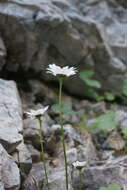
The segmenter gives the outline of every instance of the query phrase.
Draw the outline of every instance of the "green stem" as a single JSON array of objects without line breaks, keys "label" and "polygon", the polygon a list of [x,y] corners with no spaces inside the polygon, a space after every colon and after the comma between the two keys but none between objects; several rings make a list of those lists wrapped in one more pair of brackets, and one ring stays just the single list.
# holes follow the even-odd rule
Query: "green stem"
[{"label": "green stem", "polygon": [[63,79],[61,76],[59,79],[59,104],[61,109],[60,110],[60,122],[62,134],[62,138],[61,136],[62,142],[64,155],[65,169],[66,183],[66,190],[68,190],[68,172],[67,161],[66,150],[65,141],[64,132],[63,123],[63,119],[62,104],[62,91],[63,83]]},{"label": "green stem", "polygon": [[82,173],[80,168],[79,172],[80,182],[80,190],[82,190]]},{"label": "green stem", "polygon": [[50,186],[49,185],[47,171],[46,167],[46,163],[44,153],[43,139],[42,131],[42,127],[41,129],[42,125],[42,122],[41,117],[38,117],[40,129],[39,130],[40,141],[41,149],[41,156],[43,163],[44,170],[46,179],[46,183],[47,183],[48,190],[50,190]]}]

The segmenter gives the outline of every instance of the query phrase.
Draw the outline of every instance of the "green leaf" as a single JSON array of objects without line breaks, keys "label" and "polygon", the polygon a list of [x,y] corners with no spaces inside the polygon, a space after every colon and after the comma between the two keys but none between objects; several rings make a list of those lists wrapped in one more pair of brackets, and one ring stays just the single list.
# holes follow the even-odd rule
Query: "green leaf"
[{"label": "green leaf", "polygon": [[59,104],[54,104],[51,108],[53,111],[57,112],[61,112],[61,111],[65,114],[72,115],[76,113],[72,110],[72,105],[67,104],[63,104],[61,107]]},{"label": "green leaf", "polygon": [[56,112],[60,112],[62,109],[60,105],[59,104],[56,104],[52,105],[51,109]]},{"label": "green leaf", "polygon": [[110,111],[112,112],[108,112],[100,116],[96,119],[95,127],[96,127],[100,130],[108,131],[109,130],[114,128],[114,126],[115,128],[117,124],[116,119],[116,112],[114,112]]},{"label": "green leaf", "polygon": [[96,88],[101,88],[101,84],[96,80],[89,79],[85,79],[85,82],[88,86]]},{"label": "green leaf", "polygon": [[100,189],[98,190],[109,190],[105,187],[100,187]]},{"label": "green leaf", "polygon": [[92,79],[91,78],[93,77],[94,73],[94,71],[90,70],[87,70],[80,72],[80,78],[89,86],[96,88],[100,88],[101,87],[101,83],[100,85],[99,81]]},{"label": "green leaf", "polygon": [[72,105],[70,104],[65,104],[62,106],[62,110],[64,114],[72,115],[76,113],[72,110]]},{"label": "green leaf", "polygon": [[63,112],[67,112],[72,110],[72,105],[68,104],[64,104],[63,106],[62,104],[62,108]]},{"label": "green leaf", "polygon": [[125,96],[127,96],[127,80],[126,78],[123,82],[123,86],[122,91]]},{"label": "green leaf", "polygon": [[108,185],[107,187],[100,187],[100,189],[98,190],[121,190],[120,186],[117,184],[110,184],[112,185]]},{"label": "green leaf", "polygon": [[110,92],[105,92],[104,95],[106,100],[110,101],[114,101],[115,100],[115,96]]},{"label": "green leaf", "polygon": [[104,100],[104,96],[100,96],[98,95],[96,99],[97,101],[101,101]]},{"label": "green leaf", "polygon": [[78,122],[80,129],[81,127],[81,131],[85,132],[83,131],[87,132],[85,131],[91,132],[92,128],[88,127],[87,124],[88,119],[87,119],[86,115],[81,115],[79,123]]},{"label": "green leaf", "polygon": [[109,185],[107,190],[121,190],[120,186],[117,184],[113,184]]},{"label": "green leaf", "polygon": [[90,88],[91,89],[86,89],[85,92],[85,96],[89,98],[91,98],[97,100],[98,96],[98,95],[95,90],[94,90]]},{"label": "green leaf", "polygon": [[127,126],[122,126],[122,131],[125,136],[127,136]]},{"label": "green leaf", "polygon": [[80,73],[80,77],[84,82],[85,79],[89,79],[94,75],[94,71],[90,70],[84,70],[86,71],[81,71]]}]

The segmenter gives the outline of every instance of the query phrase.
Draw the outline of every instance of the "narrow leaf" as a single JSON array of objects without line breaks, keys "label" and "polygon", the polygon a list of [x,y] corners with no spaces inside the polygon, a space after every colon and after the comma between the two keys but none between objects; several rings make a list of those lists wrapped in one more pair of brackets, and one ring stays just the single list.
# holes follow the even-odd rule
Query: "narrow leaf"
[{"label": "narrow leaf", "polygon": [[81,71],[80,73],[80,77],[82,80],[91,78],[94,74],[94,71],[90,70],[84,70],[86,71]]},{"label": "narrow leaf", "polygon": [[91,87],[97,88],[101,88],[101,83],[100,85],[99,81],[90,79],[86,79],[84,80],[87,85]]},{"label": "narrow leaf", "polygon": [[85,95],[86,97],[91,98],[97,100],[98,96],[98,95],[95,90],[91,89],[86,89],[85,91]]},{"label": "narrow leaf", "polygon": [[56,104],[52,105],[51,109],[56,112],[60,112],[62,108],[61,107],[59,104]]},{"label": "narrow leaf", "polygon": [[123,86],[122,91],[125,96],[127,96],[127,79],[123,81]]}]

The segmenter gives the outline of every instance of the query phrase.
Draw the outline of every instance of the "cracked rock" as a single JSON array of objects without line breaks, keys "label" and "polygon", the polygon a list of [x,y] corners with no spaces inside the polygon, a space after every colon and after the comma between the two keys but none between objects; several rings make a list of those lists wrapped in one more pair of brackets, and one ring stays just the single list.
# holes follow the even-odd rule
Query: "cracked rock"
[{"label": "cracked rock", "polygon": [[16,148],[17,145],[21,142],[23,138],[21,134],[22,130],[22,111],[21,104],[19,96],[15,82],[11,81],[7,81],[0,79],[0,142],[7,151],[9,153],[13,152]]},{"label": "cracked rock", "polygon": [[11,156],[9,155],[8,154],[1,144],[0,145],[0,179],[1,177],[0,182],[0,190],[18,190],[20,186],[20,175],[18,167],[14,161],[13,160]]}]

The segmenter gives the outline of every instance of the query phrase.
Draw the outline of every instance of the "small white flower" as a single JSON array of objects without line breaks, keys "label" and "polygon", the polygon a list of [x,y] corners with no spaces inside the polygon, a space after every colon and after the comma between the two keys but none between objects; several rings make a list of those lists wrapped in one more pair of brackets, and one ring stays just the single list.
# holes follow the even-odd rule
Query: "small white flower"
[{"label": "small white flower", "polygon": [[75,162],[71,164],[77,169],[81,169],[86,166],[87,162],[85,161],[75,161]]},{"label": "small white flower", "polygon": [[27,115],[32,118],[39,117],[43,115],[44,115],[44,114],[48,109],[49,106],[46,106],[46,107],[36,110],[31,110],[28,112],[26,112]]},{"label": "small white flower", "polygon": [[47,69],[47,73],[49,73],[55,76],[58,75],[67,76],[68,77],[76,74],[77,71],[76,68],[72,67],[69,68],[68,66],[62,67],[58,66],[54,64],[50,64],[48,68]]}]

